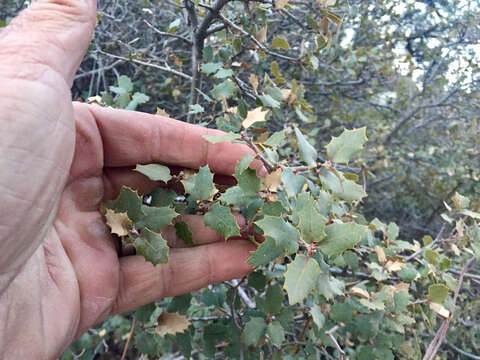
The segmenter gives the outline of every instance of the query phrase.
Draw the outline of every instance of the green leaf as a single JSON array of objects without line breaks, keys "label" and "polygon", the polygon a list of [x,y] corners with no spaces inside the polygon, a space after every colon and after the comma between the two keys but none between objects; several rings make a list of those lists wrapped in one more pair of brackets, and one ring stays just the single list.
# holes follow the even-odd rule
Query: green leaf
[{"label": "green leaf", "polygon": [[143,229],[140,237],[136,238],[134,244],[136,251],[137,255],[143,255],[146,260],[150,262],[154,265],[160,264],[164,264],[168,262],[168,253],[169,249],[166,241],[159,233],[153,232],[147,228]]},{"label": "green leaf", "polygon": [[162,165],[156,164],[150,164],[148,165],[138,165],[136,166],[135,171],[139,172],[146,176],[150,179],[154,181],[162,181],[166,183],[171,179],[170,170],[168,167]]},{"label": "green leaf", "polygon": [[249,168],[245,170],[240,174],[235,174],[234,176],[238,182],[238,186],[243,190],[246,195],[253,195],[261,189],[261,179],[257,175],[256,170]]},{"label": "green leaf", "polygon": [[194,245],[195,243],[193,239],[193,235],[188,226],[188,224],[182,221],[183,222],[177,222],[175,225],[176,232],[176,236],[182,240],[187,245]]},{"label": "green leaf", "polygon": [[232,96],[233,95],[235,91],[235,87],[233,83],[229,80],[226,80],[221,83],[216,85],[215,86],[211,91],[213,98],[218,100],[222,97],[228,98]]},{"label": "green leaf", "polygon": [[146,215],[135,223],[136,227],[140,229],[146,227],[154,231],[160,231],[164,227],[171,224],[172,220],[178,216],[179,214],[175,212],[173,208],[169,207],[154,207],[143,205],[142,210]]},{"label": "green leaf", "polygon": [[333,256],[341,254],[345,250],[352,248],[366,235],[368,228],[367,226],[361,225],[351,222],[349,223],[335,223],[331,224],[326,227],[326,239],[317,247],[321,252],[328,256]]},{"label": "green leaf", "polygon": [[353,181],[344,179],[342,175],[339,173],[340,178],[331,172],[323,168],[321,168],[319,175],[320,179],[323,185],[341,199],[349,201],[353,201],[360,200],[367,196],[362,186],[353,182]]},{"label": "green leaf", "polygon": [[155,310],[156,310],[156,306],[155,303],[149,303],[151,304],[147,304],[140,307],[135,310],[134,317],[139,321],[146,323],[150,321],[150,318]]},{"label": "green leaf", "polygon": [[282,183],[287,193],[288,197],[292,197],[300,193],[306,181],[305,177],[301,175],[294,174],[290,168],[286,168],[283,172],[281,177]]},{"label": "green leaf", "polygon": [[177,196],[178,196],[176,192],[170,189],[157,188],[150,193],[151,199],[150,205],[152,206],[159,207],[169,206],[173,203]]},{"label": "green leaf", "polygon": [[260,266],[265,265],[269,263],[280,256],[285,252],[282,248],[278,247],[273,239],[268,236],[263,243],[258,247],[256,251],[252,252],[248,260],[247,259],[247,264],[255,266]]},{"label": "green leaf", "polygon": [[283,342],[285,339],[285,335],[284,330],[281,324],[278,320],[274,320],[268,325],[267,330],[267,334],[273,344],[280,346]]},{"label": "green leaf", "polygon": [[168,27],[168,32],[171,33],[175,32],[177,30],[181,23],[181,19],[179,18],[171,22]]},{"label": "green leaf", "polygon": [[290,305],[294,305],[296,303],[301,303],[306,298],[316,285],[318,276],[319,276],[321,271],[318,262],[311,258],[307,259],[305,255],[301,254],[297,254],[294,261],[287,265],[287,270],[285,274],[285,280],[284,287],[287,291]]},{"label": "green leaf", "polygon": [[317,326],[319,330],[322,329],[325,323],[325,316],[322,312],[321,308],[319,305],[315,305],[311,308],[310,312],[312,316],[314,322]]},{"label": "green leaf", "polygon": [[230,142],[234,140],[240,139],[242,137],[238,134],[237,134],[230,132],[223,135],[204,135],[203,138],[213,144],[224,142]]},{"label": "green leaf", "polygon": [[264,336],[267,329],[267,325],[264,319],[259,317],[252,317],[245,325],[242,335],[242,339],[244,343],[248,346],[257,344],[262,337]]},{"label": "green leaf", "polygon": [[182,180],[182,184],[184,185],[185,191],[191,195],[193,199],[198,200],[207,200],[210,196],[214,187],[213,182],[213,173],[210,172],[208,165],[200,168],[198,173],[186,180]]},{"label": "green leaf", "polygon": [[201,70],[204,74],[209,75],[215,73],[223,67],[223,64],[221,63],[207,63],[201,65]]},{"label": "green leaf", "polygon": [[281,104],[280,102],[274,99],[271,95],[265,94],[263,95],[259,95],[258,98],[260,99],[261,103],[264,107],[277,108],[279,108]]},{"label": "green leaf", "polygon": [[431,301],[435,303],[439,303],[439,304],[443,303],[448,295],[449,289],[448,291],[448,287],[442,284],[434,284],[428,287],[428,291],[427,298]]},{"label": "green leaf", "polygon": [[220,196],[219,200],[223,203],[230,205],[233,205],[238,207],[245,206],[258,199],[258,194],[252,194],[248,195],[238,186],[234,186],[229,188]]},{"label": "green leaf", "polygon": [[398,273],[398,276],[404,281],[410,282],[414,280],[417,277],[418,273],[416,269],[413,265],[407,263]]},{"label": "green leaf", "polygon": [[409,297],[410,297],[407,291],[401,291],[399,292],[395,292],[394,297],[395,306],[394,311],[397,314],[407,311],[407,306],[409,302]]},{"label": "green leaf", "polygon": [[135,334],[134,338],[135,342],[135,347],[143,354],[152,355],[150,356],[155,357],[158,355],[158,351],[160,339],[159,335],[145,331]]},{"label": "green leaf", "polygon": [[128,93],[133,91],[133,84],[131,80],[128,76],[123,75],[119,77],[118,82],[118,87],[122,88],[123,89]]},{"label": "green leaf", "polygon": [[123,186],[117,199],[110,201],[106,203],[107,208],[114,210],[119,213],[122,212],[127,212],[129,219],[135,222],[138,221],[145,216],[145,214],[142,209],[143,202],[137,191],[125,186]]},{"label": "green leaf", "polygon": [[271,135],[263,144],[264,145],[270,146],[273,147],[279,146],[284,140],[286,136],[286,130],[280,130],[282,131],[278,131]]},{"label": "green leaf", "polygon": [[239,175],[249,168],[249,166],[252,161],[254,157],[255,156],[248,154],[250,155],[244,155],[241,161],[237,162],[235,169],[235,175]]},{"label": "green leaf", "polygon": [[317,210],[316,204],[313,198],[309,193],[303,193],[298,196],[307,198],[303,202],[301,209],[297,209],[296,213],[299,219],[298,227],[300,231],[301,236],[304,241],[308,243],[321,241],[326,235],[325,230],[325,226],[327,219],[321,215]]},{"label": "green leaf", "polygon": [[177,312],[183,315],[185,315],[191,303],[192,297],[193,296],[189,293],[181,295],[177,296],[176,296],[171,300],[167,307],[167,311],[170,312]]},{"label": "green leaf", "polygon": [[296,228],[292,225],[284,220],[283,218],[270,216],[264,216],[264,218],[255,222],[256,225],[262,229],[266,237],[271,237],[276,242],[277,246],[285,250],[287,254],[290,254],[296,252],[298,248],[297,240],[300,236],[300,235]]},{"label": "green leaf", "polygon": [[277,284],[273,285],[268,288],[265,296],[266,304],[266,312],[273,314],[279,314],[283,306],[284,294],[282,288]]},{"label": "green leaf", "polygon": [[329,272],[322,270],[322,273],[318,276],[317,289],[318,293],[324,296],[328,300],[332,299],[336,296],[340,296],[344,294],[345,287],[345,283],[343,281],[331,276]]},{"label": "green leaf", "polygon": [[431,264],[435,264],[437,263],[439,259],[439,255],[435,250],[429,249],[425,249],[424,252],[424,258]]},{"label": "green leaf", "polygon": [[299,129],[296,126],[294,129],[297,139],[300,153],[300,157],[308,166],[315,167],[317,164],[317,157],[318,155],[316,150],[306,139]]},{"label": "green leaf", "polygon": [[199,104],[194,104],[189,106],[190,110],[187,114],[192,115],[193,115],[205,112],[204,111],[204,108]]},{"label": "green leaf", "polygon": [[258,291],[263,291],[266,285],[267,279],[265,275],[260,271],[255,271],[248,275],[248,287],[252,287]]},{"label": "green leaf", "polygon": [[333,161],[339,163],[343,163],[347,164],[353,156],[362,150],[363,146],[367,140],[366,133],[366,127],[361,128],[352,130],[345,129],[342,134],[338,137],[333,137],[329,144],[326,146],[327,152],[328,157]]},{"label": "green leaf", "polygon": [[287,40],[281,37],[277,36],[276,35],[272,41],[272,48],[275,49],[280,49],[289,50],[291,49],[289,44]]},{"label": "green leaf", "polygon": [[210,210],[204,217],[205,225],[220,233],[226,240],[232,236],[240,236],[240,229],[237,223],[235,218],[232,214],[230,208],[219,204],[220,203],[215,203],[210,209]]},{"label": "green leaf", "polygon": [[465,209],[467,210],[464,210],[460,213],[474,219],[479,220],[480,220],[480,213],[475,212]]},{"label": "green leaf", "polygon": [[227,78],[233,75],[233,71],[230,69],[224,69],[222,68],[213,76],[218,79],[222,79]]}]

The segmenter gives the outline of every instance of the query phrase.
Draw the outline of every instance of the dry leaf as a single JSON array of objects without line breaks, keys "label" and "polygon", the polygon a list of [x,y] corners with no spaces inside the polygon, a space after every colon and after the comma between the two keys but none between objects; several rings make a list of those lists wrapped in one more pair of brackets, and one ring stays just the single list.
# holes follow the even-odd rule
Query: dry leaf
[{"label": "dry leaf", "polygon": [[98,95],[96,96],[90,97],[87,99],[87,103],[90,104],[94,103],[101,104],[102,104],[102,97]]},{"label": "dry leaf", "polygon": [[283,172],[281,168],[278,168],[278,169],[266,176],[264,182],[266,187],[272,192],[276,192],[278,188],[281,183],[281,178],[282,172]]},{"label": "dry leaf", "polygon": [[281,90],[282,94],[282,97],[283,101],[290,105],[296,102],[297,98],[293,91],[290,89],[283,89]]},{"label": "dry leaf", "polygon": [[261,134],[258,138],[256,142],[262,144],[267,140],[268,140],[269,136],[270,136],[268,132],[264,131],[266,132],[261,133]]},{"label": "dry leaf", "polygon": [[401,270],[405,264],[401,262],[397,261],[393,261],[389,260],[385,265],[385,269],[386,268],[388,272],[397,272]]},{"label": "dry leaf", "polygon": [[282,9],[288,4],[289,0],[277,0],[275,4],[275,8],[276,10],[280,10]]},{"label": "dry leaf", "polygon": [[265,117],[268,112],[268,110],[262,111],[262,107],[257,107],[257,108],[253,110],[248,112],[247,116],[243,122],[242,121],[242,126],[246,129],[255,123],[265,121]]},{"label": "dry leaf", "polygon": [[384,264],[386,261],[386,256],[384,251],[381,247],[377,245],[375,248],[375,251],[377,255],[379,263]]},{"label": "dry leaf", "polygon": [[119,236],[125,236],[129,234],[129,230],[132,226],[132,221],[128,217],[127,212],[117,213],[111,209],[107,209],[105,215],[106,219],[106,223],[111,229],[111,233],[115,234]]},{"label": "dry leaf", "polygon": [[447,319],[448,318],[450,314],[449,310],[448,310],[440,304],[431,302],[429,306],[430,306],[431,310],[432,310],[437,313],[437,314],[443,318]]},{"label": "dry leaf", "polygon": [[364,289],[359,287],[353,287],[349,292],[350,294],[367,299],[367,300],[370,299],[370,296],[367,290]]},{"label": "dry leaf", "polygon": [[453,252],[456,256],[459,256],[460,255],[460,251],[458,247],[454,244],[452,244],[454,243],[450,244],[450,247]]},{"label": "dry leaf", "polygon": [[327,7],[334,6],[336,4],[336,0],[316,0],[317,4],[322,7]]},{"label": "dry leaf", "polygon": [[159,107],[157,107],[156,111],[156,115],[165,116],[165,117],[169,117],[169,114],[163,109]]},{"label": "dry leaf", "polygon": [[256,35],[256,39],[261,43],[262,43],[266,42],[267,36],[267,26],[265,26],[258,31]]},{"label": "dry leaf", "polygon": [[177,313],[173,313],[163,312],[158,319],[158,325],[156,328],[156,332],[159,336],[163,337],[167,334],[175,335],[177,333],[183,333],[187,329],[190,324],[186,317]]},{"label": "dry leaf", "polygon": [[170,55],[170,58],[175,64],[177,66],[180,68],[182,68],[183,67],[183,63],[178,57],[174,55]]},{"label": "dry leaf", "polygon": [[253,89],[256,94],[259,84],[259,80],[257,76],[253,74],[252,73],[249,77],[249,82],[252,86]]}]

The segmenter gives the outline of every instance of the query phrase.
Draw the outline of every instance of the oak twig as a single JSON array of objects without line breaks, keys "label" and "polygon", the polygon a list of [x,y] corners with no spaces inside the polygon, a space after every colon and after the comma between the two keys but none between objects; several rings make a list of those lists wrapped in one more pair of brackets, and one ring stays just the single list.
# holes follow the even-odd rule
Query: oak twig
[{"label": "oak twig", "polygon": [[134,318],[133,317],[132,322],[131,329],[129,333],[122,353],[121,360],[125,360],[130,342],[133,335],[134,329],[135,331],[136,319]]},{"label": "oak twig", "polygon": [[454,295],[450,309],[450,316],[443,321],[434,338],[428,347],[424,356],[422,360],[433,360],[436,354],[444,341],[447,334],[450,322],[453,318],[454,313],[457,299],[462,286],[465,273],[470,266],[475,260],[477,258],[472,257],[465,265],[462,269]]}]

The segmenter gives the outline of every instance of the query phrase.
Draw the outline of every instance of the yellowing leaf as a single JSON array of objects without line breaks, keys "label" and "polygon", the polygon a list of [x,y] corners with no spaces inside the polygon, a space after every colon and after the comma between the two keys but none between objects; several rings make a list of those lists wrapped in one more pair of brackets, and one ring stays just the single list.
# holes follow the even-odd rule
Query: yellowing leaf
[{"label": "yellowing leaf", "polygon": [[276,10],[280,10],[282,9],[288,4],[289,0],[277,0],[275,4],[275,8]]},{"label": "yellowing leaf", "polygon": [[375,248],[375,251],[377,255],[379,263],[384,264],[386,261],[386,257],[385,253],[381,247],[377,245]]},{"label": "yellowing leaf", "polygon": [[242,126],[246,129],[252,125],[257,122],[261,122],[265,121],[266,114],[267,114],[269,110],[262,111],[262,107],[257,107],[257,108],[253,110],[248,112],[247,116],[243,122],[242,121]]},{"label": "yellowing leaf", "polygon": [[277,36],[272,40],[272,47],[275,49],[279,49],[290,50],[291,48],[287,40],[281,37]]},{"label": "yellowing leaf", "polygon": [[266,176],[264,180],[264,183],[268,190],[272,192],[276,192],[278,188],[281,183],[281,176],[283,171],[280,167],[278,169]]},{"label": "yellowing leaf", "polygon": [[353,287],[349,292],[350,294],[367,299],[370,299],[370,296],[367,290],[364,289],[359,287]]},{"label": "yellowing leaf", "polygon": [[253,74],[252,73],[249,77],[249,82],[252,86],[253,89],[256,94],[259,84],[259,80],[257,76]]},{"label": "yellowing leaf", "polygon": [[107,209],[105,214],[106,220],[107,225],[111,228],[111,233],[115,234],[119,236],[125,236],[129,233],[128,229],[132,228],[132,221],[128,217],[127,212],[116,213],[111,209]]},{"label": "yellowing leaf", "polygon": [[261,43],[264,43],[266,41],[267,37],[267,26],[265,26],[258,31],[256,35],[256,39]]},{"label": "yellowing leaf", "polygon": [[430,308],[430,309],[437,313],[439,315],[443,318],[446,319],[450,316],[450,312],[446,308],[441,305],[437,303],[433,303],[433,302],[429,304]]},{"label": "yellowing leaf", "polygon": [[187,329],[190,324],[186,317],[177,313],[173,313],[163,312],[158,319],[158,325],[156,328],[156,332],[159,336],[163,337],[168,334],[174,335],[177,333],[183,333]]}]

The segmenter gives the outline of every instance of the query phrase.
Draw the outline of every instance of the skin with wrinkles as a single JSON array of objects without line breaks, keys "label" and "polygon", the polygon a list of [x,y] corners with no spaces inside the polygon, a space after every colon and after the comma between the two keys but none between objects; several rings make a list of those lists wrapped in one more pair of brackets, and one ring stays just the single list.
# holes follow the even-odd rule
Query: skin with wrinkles
[{"label": "skin with wrinkles", "polygon": [[72,103],[69,90],[73,77],[91,38],[95,20],[95,0],[41,0],[35,2],[6,28],[0,32],[0,226],[0,359],[55,359],[76,338],[92,326],[113,314],[129,310],[164,297],[178,295],[217,282],[246,275],[252,269],[244,263],[253,247],[249,241],[240,239],[225,242],[217,232],[204,227],[201,216],[188,216],[184,219],[193,231],[197,246],[184,248],[171,228],[164,233],[171,247],[169,264],[154,266],[137,255],[118,258],[113,241],[98,209],[101,202],[115,197],[123,184],[136,188],[144,194],[156,186],[143,175],[130,170],[136,164],[153,162],[182,167],[197,168],[206,164],[217,174],[231,175],[237,161],[250,150],[243,145],[222,143],[214,145],[207,143],[202,136],[219,132],[152,115]]}]

